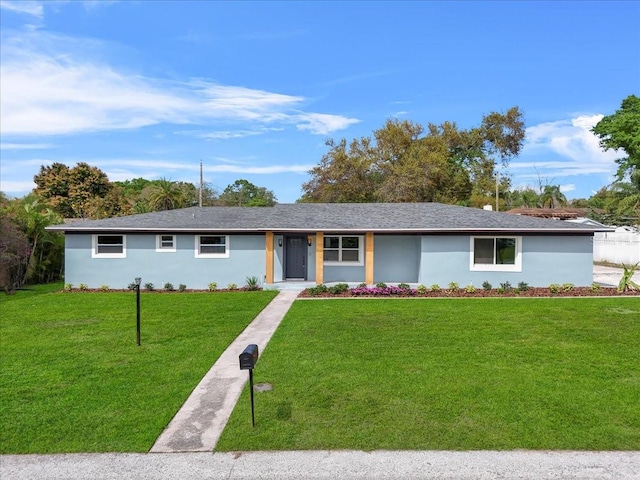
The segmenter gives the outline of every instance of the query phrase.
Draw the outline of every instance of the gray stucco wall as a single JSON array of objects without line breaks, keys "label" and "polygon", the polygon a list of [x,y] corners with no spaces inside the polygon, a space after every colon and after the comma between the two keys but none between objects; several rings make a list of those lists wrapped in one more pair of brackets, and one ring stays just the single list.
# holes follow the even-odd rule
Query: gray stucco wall
[{"label": "gray stucco wall", "polygon": [[553,283],[571,283],[577,286],[587,286],[592,284],[593,273],[593,252],[592,236],[522,236],[522,272],[482,272],[470,271],[470,236],[422,236],[421,262],[418,282],[427,286],[435,284],[445,287],[451,282],[456,282],[462,287],[472,284],[477,287],[481,287],[484,281],[489,281],[495,288],[508,280],[514,288],[520,282],[524,282],[533,287],[546,287]]},{"label": "gray stucco wall", "polygon": [[265,273],[265,235],[231,235],[229,239],[229,258],[195,258],[194,235],[176,235],[176,252],[156,252],[156,235],[142,234],[126,234],[126,258],[92,258],[92,234],[67,234],[65,254],[65,282],[77,286],[81,283],[87,284],[91,289],[106,285],[113,289],[125,288],[137,277],[142,277],[142,283],[152,282],[156,289],[161,289],[167,281],[177,288],[181,284],[185,284],[187,288],[206,289],[211,282],[216,282],[219,288],[224,288],[230,283],[235,283],[240,287],[245,285],[247,276],[257,276],[262,283]]},{"label": "gray stucco wall", "polygon": [[419,270],[420,265],[421,237],[416,235],[412,236],[388,235],[378,235],[374,237],[374,283],[380,282],[391,283],[414,283],[418,282]]}]

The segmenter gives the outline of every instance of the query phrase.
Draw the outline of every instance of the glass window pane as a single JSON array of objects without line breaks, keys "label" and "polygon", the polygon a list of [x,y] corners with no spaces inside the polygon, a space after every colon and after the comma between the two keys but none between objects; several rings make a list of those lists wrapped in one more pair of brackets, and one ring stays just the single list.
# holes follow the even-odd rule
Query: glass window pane
[{"label": "glass window pane", "polygon": [[339,248],[339,237],[324,237],[324,248]]},{"label": "glass window pane", "polygon": [[123,243],[123,237],[121,236],[98,236],[98,244],[101,245],[122,245]]},{"label": "glass window pane", "polygon": [[325,250],[324,253],[324,261],[338,261],[339,259],[338,254],[338,250]]},{"label": "glass window pane", "polygon": [[359,244],[359,238],[357,237],[342,237],[342,247],[345,248],[358,248]]},{"label": "glass window pane", "polygon": [[493,264],[494,260],[493,261],[494,239],[492,238],[475,238],[474,241],[474,264]]},{"label": "glass window pane", "polygon": [[359,251],[357,250],[343,250],[342,255],[342,260],[346,262],[358,262],[359,260]]},{"label": "glass window pane", "polygon": [[223,236],[202,236],[204,237],[200,237],[200,241],[201,245],[224,245],[225,243],[225,237]]},{"label": "glass window pane", "polygon": [[123,246],[121,245],[99,245],[97,250],[99,251],[96,253],[105,254],[109,254],[114,253],[119,254],[123,252]]},{"label": "glass window pane", "polygon": [[515,238],[496,238],[496,264],[515,264],[515,258],[516,242]]},{"label": "glass window pane", "polygon": [[205,254],[224,254],[225,252],[225,246],[223,245],[202,245],[200,251],[200,253]]}]

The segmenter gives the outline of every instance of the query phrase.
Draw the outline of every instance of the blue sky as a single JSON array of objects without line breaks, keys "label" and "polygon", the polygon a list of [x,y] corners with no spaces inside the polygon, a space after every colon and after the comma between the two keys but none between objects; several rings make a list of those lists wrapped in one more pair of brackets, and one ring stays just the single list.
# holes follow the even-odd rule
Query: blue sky
[{"label": "blue sky", "polygon": [[301,196],[301,186],[327,149],[324,140],[368,136],[391,118],[407,119],[424,125],[452,120],[464,129],[478,125],[484,114],[519,106],[526,116],[527,140],[523,153],[508,166],[515,186],[560,185],[567,198],[588,197],[612,180],[617,152],[602,152],[589,130],[601,117],[618,109],[623,98],[640,92],[640,2],[636,1],[457,1],[250,2],[178,1],[0,1],[0,190],[11,196],[22,196],[33,188],[32,179],[42,165],[61,162],[72,166],[81,161],[100,167],[111,180],[167,178],[199,183],[199,161],[203,162],[205,181],[219,190],[241,178],[273,191],[281,203],[293,202]]}]

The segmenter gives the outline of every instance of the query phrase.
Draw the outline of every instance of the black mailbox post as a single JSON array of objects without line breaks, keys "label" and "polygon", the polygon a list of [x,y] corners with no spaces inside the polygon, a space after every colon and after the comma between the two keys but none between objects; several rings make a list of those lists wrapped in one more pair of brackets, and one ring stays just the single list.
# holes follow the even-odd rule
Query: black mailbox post
[{"label": "black mailbox post", "polygon": [[252,426],[255,427],[254,400],[253,371],[259,355],[257,344],[249,344],[239,356],[239,365],[241,370],[249,370],[250,390],[251,406],[252,422]]}]

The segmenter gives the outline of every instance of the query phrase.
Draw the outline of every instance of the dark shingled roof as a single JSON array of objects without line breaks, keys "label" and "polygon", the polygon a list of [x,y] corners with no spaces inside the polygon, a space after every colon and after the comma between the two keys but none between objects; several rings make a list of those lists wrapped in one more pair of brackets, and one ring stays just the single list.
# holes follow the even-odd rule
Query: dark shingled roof
[{"label": "dark shingled roof", "polygon": [[556,220],[544,219],[435,203],[341,203],[321,204],[301,203],[297,204],[278,204],[272,207],[194,207],[98,220],[82,221],[48,228],[52,230],[71,232],[253,232],[331,232],[422,233],[485,232],[526,232],[580,234],[589,234],[603,229]]}]

